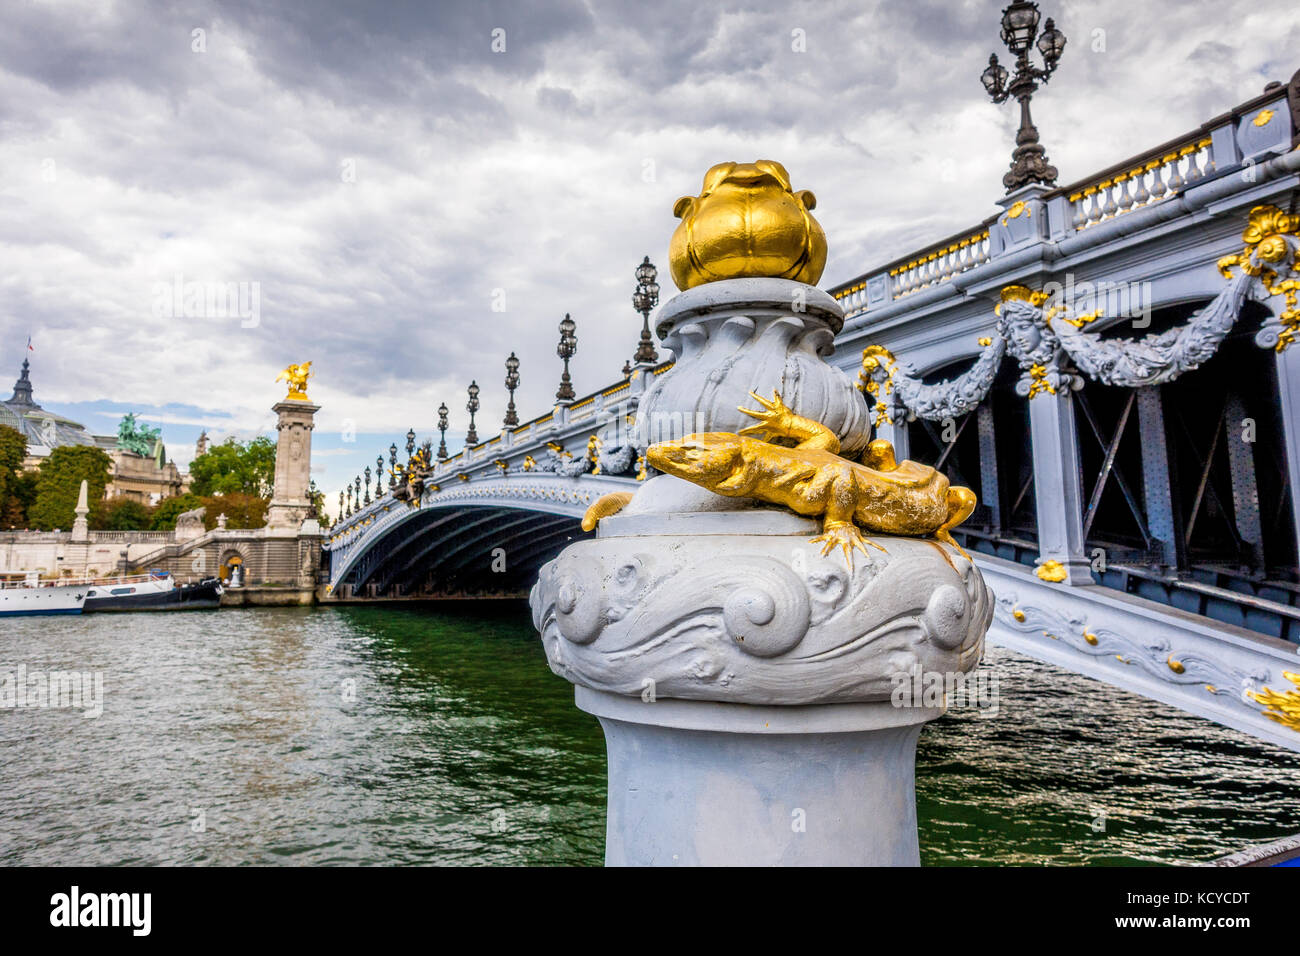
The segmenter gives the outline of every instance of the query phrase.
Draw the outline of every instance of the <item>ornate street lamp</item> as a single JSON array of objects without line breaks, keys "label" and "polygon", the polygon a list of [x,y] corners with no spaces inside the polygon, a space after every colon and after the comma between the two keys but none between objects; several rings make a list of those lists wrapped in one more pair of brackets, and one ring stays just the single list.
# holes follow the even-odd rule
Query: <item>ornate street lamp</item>
[{"label": "ornate street lamp", "polygon": [[505,362],[507,373],[505,385],[509,393],[509,401],[507,411],[503,422],[506,427],[515,427],[519,424],[514,398],[514,394],[520,383],[520,377],[518,373],[520,363],[513,351]]},{"label": "ornate street lamp", "polygon": [[478,444],[478,438],[475,425],[474,416],[480,407],[479,396],[480,390],[475,381],[467,388],[469,399],[466,408],[470,415],[470,422],[466,437],[467,446],[472,446]]},{"label": "ornate street lamp", "polygon": [[344,507],[344,491],[339,491],[339,505],[338,515],[341,520],[345,516]]},{"label": "ornate street lamp", "polygon": [[365,486],[364,504],[367,505],[371,504],[370,488],[372,473],[368,464],[364,470]]},{"label": "ornate street lamp", "polygon": [[657,270],[646,255],[635,271],[637,285],[632,298],[634,309],[642,315],[643,323],[639,344],[633,358],[637,364],[658,362],[658,354],[654,347],[648,323],[650,312],[659,301],[659,287],[656,282]]},{"label": "ornate street lamp", "polygon": [[406,451],[409,459],[414,454],[416,434],[411,428],[406,435]]},{"label": "ornate street lamp", "polygon": [[361,501],[361,478],[358,474],[355,479],[355,491],[354,496],[356,503],[356,510],[359,512],[362,506]]},{"label": "ornate street lamp", "polygon": [[[1053,19],[1048,18],[1041,36],[1037,35],[1040,13],[1035,2],[1015,2],[1004,9],[1001,24],[1001,38],[1016,59],[1014,76],[999,64],[996,53],[990,56],[989,64],[981,75],[981,81],[994,103],[1001,103],[1013,96],[1020,104],[1020,124],[1009,170],[1002,181],[1009,192],[1031,183],[1054,184],[1059,171],[1049,163],[1030,115],[1030,101],[1040,82],[1045,84],[1056,68],[1066,43],[1066,37],[1055,26]],[[1031,64],[1029,54],[1036,36],[1038,49],[1045,65],[1040,69]]]},{"label": "ornate street lamp", "polygon": [[384,462],[382,453],[376,458],[375,485],[375,500],[379,500],[383,493],[383,486]]},{"label": "ornate street lamp", "polygon": [[559,389],[555,395],[558,402],[570,402],[577,397],[572,385],[569,369],[569,361],[577,351],[576,324],[566,312],[564,319],[559,324],[560,340],[557,346],[557,354],[564,361],[564,368]]},{"label": "ornate street lamp", "polygon": [[347,507],[346,516],[350,517],[353,511],[352,504],[352,487],[351,483],[348,483],[347,488]]},{"label": "ornate street lamp", "polygon": [[438,410],[438,428],[441,434],[440,442],[437,456],[439,461],[444,461],[449,457],[445,441],[445,434],[448,427],[448,419],[449,411],[445,403],[441,403]]},{"label": "ornate street lamp", "polygon": [[396,488],[396,465],[397,447],[394,443],[390,444],[389,453],[390,471],[388,484],[390,492]]}]

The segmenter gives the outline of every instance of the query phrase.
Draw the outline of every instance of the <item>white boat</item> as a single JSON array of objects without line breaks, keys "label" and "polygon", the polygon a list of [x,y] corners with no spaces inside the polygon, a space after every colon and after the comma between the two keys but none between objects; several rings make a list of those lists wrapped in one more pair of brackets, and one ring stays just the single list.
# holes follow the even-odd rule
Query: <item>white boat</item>
[{"label": "white boat", "polygon": [[90,585],[85,581],[43,581],[38,572],[29,572],[18,578],[0,579],[0,616],[64,614],[81,614]]}]

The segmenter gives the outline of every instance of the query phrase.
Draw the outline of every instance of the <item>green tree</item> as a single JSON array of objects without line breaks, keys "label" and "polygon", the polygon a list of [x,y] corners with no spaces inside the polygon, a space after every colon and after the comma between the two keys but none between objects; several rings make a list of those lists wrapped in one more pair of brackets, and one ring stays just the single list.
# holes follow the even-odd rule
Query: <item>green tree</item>
[{"label": "green tree", "polygon": [[276,448],[270,437],[260,436],[243,444],[233,437],[220,444],[212,446],[205,454],[197,457],[191,462],[192,492],[200,496],[237,493],[269,498],[274,481]]},{"label": "green tree", "polygon": [[201,506],[204,502],[196,495],[190,493],[170,497],[162,500],[156,505],[152,513],[150,525],[150,530],[161,531],[174,530],[177,518],[184,512],[192,510]]},{"label": "green tree", "polygon": [[133,499],[118,496],[108,500],[96,512],[94,526],[99,530],[127,531],[146,530],[150,527],[151,509],[146,505]]},{"label": "green tree", "polygon": [[0,426],[0,528],[25,527],[27,509],[30,505],[34,486],[33,477],[21,474],[22,463],[26,456],[26,438],[20,431],[8,426]]},{"label": "green tree", "polygon": [[235,492],[227,494],[203,497],[202,503],[205,508],[205,527],[210,530],[216,527],[218,515],[225,514],[228,528],[233,529],[261,528],[265,526],[267,509],[269,502],[267,498]]},{"label": "green tree", "polygon": [[325,495],[316,486],[314,479],[309,482],[308,496],[314,510],[314,516],[322,528],[328,529],[332,523],[330,518],[325,509]]},{"label": "green tree", "polygon": [[28,525],[28,512],[35,498],[37,475],[31,472],[21,472],[8,481],[8,490],[4,495],[0,495],[0,529],[25,529]]},{"label": "green tree", "polygon": [[55,448],[41,465],[35,488],[34,500],[28,510],[28,525],[40,530],[71,529],[81,481],[88,481],[88,501],[95,504],[101,501],[108,481],[111,459],[103,450],[91,446],[69,445]]}]

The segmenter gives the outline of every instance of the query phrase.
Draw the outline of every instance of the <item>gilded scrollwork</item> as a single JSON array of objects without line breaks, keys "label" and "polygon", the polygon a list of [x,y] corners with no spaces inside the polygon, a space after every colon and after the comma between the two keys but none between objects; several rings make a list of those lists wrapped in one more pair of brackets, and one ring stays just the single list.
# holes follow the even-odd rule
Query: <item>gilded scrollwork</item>
[{"label": "gilded scrollwork", "polygon": [[1265,707],[1264,716],[1293,730],[1300,731],[1300,673],[1284,671],[1282,676],[1293,684],[1296,688],[1278,692],[1266,687],[1258,692],[1251,692],[1247,695]]},{"label": "gilded scrollwork", "polygon": [[1036,597],[1022,598],[1011,589],[999,589],[995,610],[995,620],[1002,627],[1015,633],[1065,644],[1076,652],[1098,658],[1110,658],[1123,665],[1137,668],[1149,677],[1179,685],[1200,685],[1210,694],[1222,702],[1257,713],[1260,709],[1251,705],[1251,700],[1268,706],[1255,688],[1262,688],[1263,694],[1272,694],[1263,685],[1270,675],[1263,669],[1248,671],[1209,658],[1194,650],[1176,650],[1167,638],[1124,634],[1103,625],[1089,622],[1079,614],[1035,603]]},{"label": "gilded scrollwork", "polygon": [[1251,210],[1248,223],[1242,235],[1243,249],[1218,261],[1218,268],[1225,278],[1232,278],[1235,269],[1245,276],[1257,280],[1265,298],[1282,295],[1284,303],[1283,311],[1275,318],[1270,318],[1256,334],[1256,344],[1280,352],[1292,345],[1300,324],[1300,310],[1297,306],[1297,299],[1300,294],[1300,240],[1296,237],[1300,228],[1300,217],[1285,213],[1275,205],[1260,205]]}]

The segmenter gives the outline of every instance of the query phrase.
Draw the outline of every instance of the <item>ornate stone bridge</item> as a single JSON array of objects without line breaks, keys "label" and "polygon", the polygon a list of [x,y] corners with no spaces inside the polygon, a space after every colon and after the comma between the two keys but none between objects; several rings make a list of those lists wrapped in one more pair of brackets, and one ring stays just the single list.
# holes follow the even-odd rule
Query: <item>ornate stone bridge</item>
[{"label": "ornate stone bridge", "polygon": [[630,437],[639,401],[648,385],[672,363],[642,363],[632,370],[630,379],[574,401],[559,403],[548,413],[434,464],[432,475],[417,508],[386,493],[336,525],[325,542],[329,583],[321,599],[526,596],[542,565],[582,532],[579,523],[587,507],[605,493],[632,488],[645,477],[644,464]]},{"label": "ornate stone bridge", "polygon": [[[980,565],[998,600],[991,640],[1300,751],[1300,507],[1300,348],[1292,348],[1298,325],[1299,75],[1182,135],[1066,186],[1026,185],[997,201],[999,212],[972,227],[829,288],[846,316],[831,361],[859,380],[879,436],[979,493],[981,506],[957,534]],[[417,508],[385,495],[334,526],[325,544],[329,584],[321,599],[524,594],[543,563],[581,533],[578,518],[600,494],[637,485],[646,435],[630,430],[649,385],[673,366],[641,362],[628,380],[550,411],[438,464]],[[676,329],[663,342],[677,359],[696,346]],[[772,384],[791,388],[799,370],[788,364]]]}]

